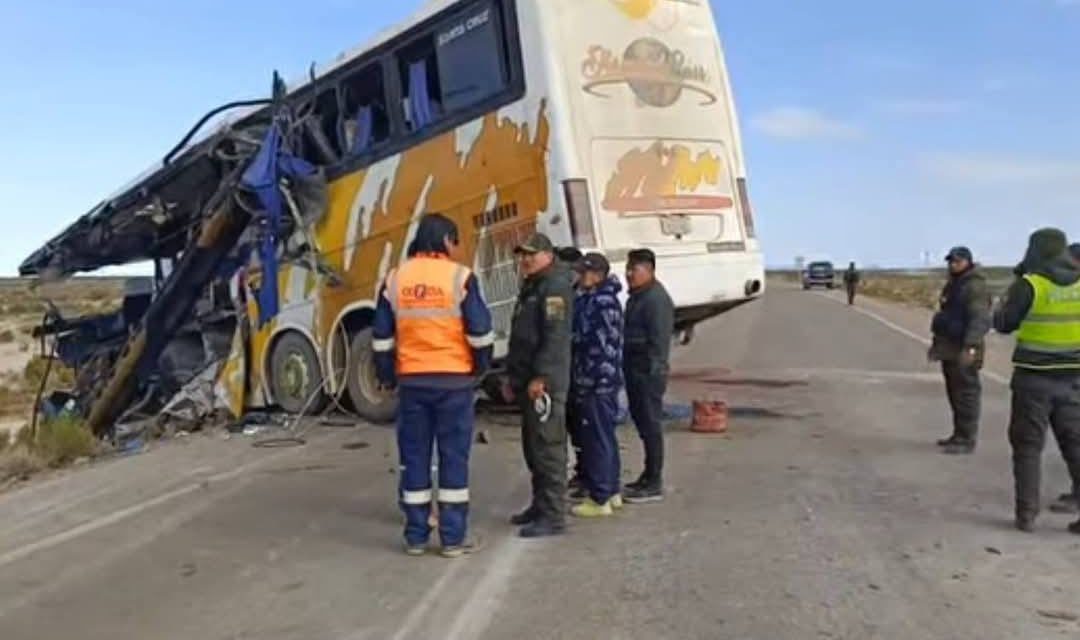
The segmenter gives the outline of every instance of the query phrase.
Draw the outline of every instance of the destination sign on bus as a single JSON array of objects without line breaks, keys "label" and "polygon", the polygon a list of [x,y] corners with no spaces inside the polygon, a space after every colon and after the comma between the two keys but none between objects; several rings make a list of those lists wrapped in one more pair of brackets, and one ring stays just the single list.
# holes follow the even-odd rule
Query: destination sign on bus
[{"label": "destination sign on bus", "polygon": [[472,31],[489,23],[491,18],[491,7],[462,20],[458,23],[437,35],[437,46],[441,48]]}]

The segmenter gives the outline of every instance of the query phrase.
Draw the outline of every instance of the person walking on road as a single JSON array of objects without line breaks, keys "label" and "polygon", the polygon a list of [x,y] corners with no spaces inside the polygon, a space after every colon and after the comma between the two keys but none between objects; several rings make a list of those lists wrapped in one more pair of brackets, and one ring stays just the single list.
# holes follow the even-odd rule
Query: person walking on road
[{"label": "person walking on road", "polygon": [[991,326],[991,303],[985,279],[976,267],[972,253],[967,247],[955,247],[946,256],[949,278],[940,296],[940,307],[932,322],[933,341],[930,351],[930,359],[940,361],[953,417],[953,434],[937,443],[948,454],[969,454],[975,451],[980,420],[982,387],[980,376],[985,350],[985,337]]},{"label": "person walking on road", "polygon": [[574,515],[580,517],[608,517],[623,505],[620,490],[620,457],[616,431],[616,421],[618,410],[618,394],[622,387],[623,313],[618,297],[623,285],[611,275],[609,262],[601,253],[588,253],[578,264],[580,292],[574,303],[570,414],[576,422],[572,427],[581,444],[584,502],[571,509]]},{"label": "person walking on road", "polygon": [[655,277],[656,262],[654,253],[647,248],[629,252],[626,276],[630,291],[625,314],[623,367],[630,412],[644,446],[645,456],[645,468],[638,480],[627,485],[623,494],[626,502],[637,503],[661,501],[663,497],[664,438],[663,433],[663,400],[667,386],[669,370],[670,348],[674,331],[674,304],[666,289]]},{"label": "person walking on road", "polygon": [[[1066,235],[1058,229],[1042,229],[1032,234],[1022,268],[1023,274],[1010,286],[1003,304],[994,314],[994,329],[1005,334],[1016,332],[1016,346],[1013,357],[1012,402],[1009,437],[1013,452],[1016,528],[1027,533],[1033,531],[1040,508],[1041,458],[1048,428],[1054,431],[1075,487],[1080,486],[1080,270],[1067,253]],[[1070,525],[1070,531],[1080,534],[1079,521]]]},{"label": "person walking on road", "polygon": [[[405,263],[388,274],[379,294],[372,329],[374,358],[379,382],[384,389],[399,389],[400,404],[397,420],[397,438],[401,470],[399,498],[406,520],[404,536],[405,552],[412,556],[425,554],[431,530],[429,523],[433,498],[438,500],[438,525],[443,557],[457,557],[471,550],[466,536],[469,505],[468,473],[474,425],[474,388],[477,377],[489,366],[494,340],[491,314],[472,271],[452,259],[460,241],[455,222],[437,213],[422,217]],[[434,444],[438,451],[438,492],[433,495],[431,465]]]},{"label": "person walking on road", "polygon": [[861,280],[861,275],[856,268],[855,262],[850,262],[848,267],[843,276],[843,279],[846,291],[848,303],[850,305],[854,305],[858,287]]},{"label": "person walking on road", "polygon": [[508,395],[520,404],[522,412],[522,438],[525,461],[532,476],[532,501],[528,508],[512,517],[511,523],[522,526],[520,535],[528,539],[562,534],[565,530],[565,505],[567,481],[567,436],[565,416],[570,373],[573,291],[566,265],[556,260],[551,240],[539,232],[514,250],[525,278],[514,309],[506,364],[509,381]]}]

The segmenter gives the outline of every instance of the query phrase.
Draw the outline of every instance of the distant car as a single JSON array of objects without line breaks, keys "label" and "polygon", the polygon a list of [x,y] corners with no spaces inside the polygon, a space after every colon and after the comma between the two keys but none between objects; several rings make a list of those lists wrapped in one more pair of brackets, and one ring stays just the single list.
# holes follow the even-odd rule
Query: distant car
[{"label": "distant car", "polygon": [[829,262],[814,262],[809,264],[803,273],[802,278],[803,290],[809,290],[814,287],[823,287],[827,289],[833,289],[835,286],[835,272],[833,264]]}]

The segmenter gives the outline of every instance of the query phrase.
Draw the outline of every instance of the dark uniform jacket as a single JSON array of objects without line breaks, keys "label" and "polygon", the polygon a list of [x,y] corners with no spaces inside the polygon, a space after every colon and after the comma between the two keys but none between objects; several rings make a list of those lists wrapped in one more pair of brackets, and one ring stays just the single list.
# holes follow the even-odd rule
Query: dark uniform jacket
[{"label": "dark uniform jacket", "polygon": [[981,362],[985,338],[991,327],[991,303],[985,278],[977,268],[973,267],[962,274],[950,277],[943,289],[940,298],[940,306],[932,321],[932,331],[934,339],[933,353],[939,360],[950,361],[958,359],[962,350],[976,348],[976,360]]},{"label": "dark uniform jacket", "polygon": [[674,331],[674,303],[664,287],[658,280],[651,284],[630,292],[625,314],[624,347],[624,370],[627,378],[635,380],[665,378],[668,373],[671,341]]},{"label": "dark uniform jacket", "polygon": [[571,283],[571,275],[564,264],[556,262],[546,270],[525,279],[519,294],[514,311],[506,365],[512,389],[518,393],[522,392],[534,378],[543,378],[550,394],[565,397],[569,387],[571,357],[572,317],[574,293]]}]

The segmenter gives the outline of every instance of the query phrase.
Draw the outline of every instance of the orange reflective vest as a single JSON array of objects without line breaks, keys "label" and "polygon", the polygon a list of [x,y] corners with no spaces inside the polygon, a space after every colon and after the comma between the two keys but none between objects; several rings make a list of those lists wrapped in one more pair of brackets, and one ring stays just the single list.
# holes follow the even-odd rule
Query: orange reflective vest
[{"label": "orange reflective vest", "polygon": [[471,374],[474,367],[472,351],[468,343],[461,306],[466,294],[466,284],[471,273],[468,268],[447,258],[430,256],[419,256],[407,260],[398,270],[390,272],[386,281],[386,295],[395,315],[396,329],[396,359],[398,375],[437,374]]}]

